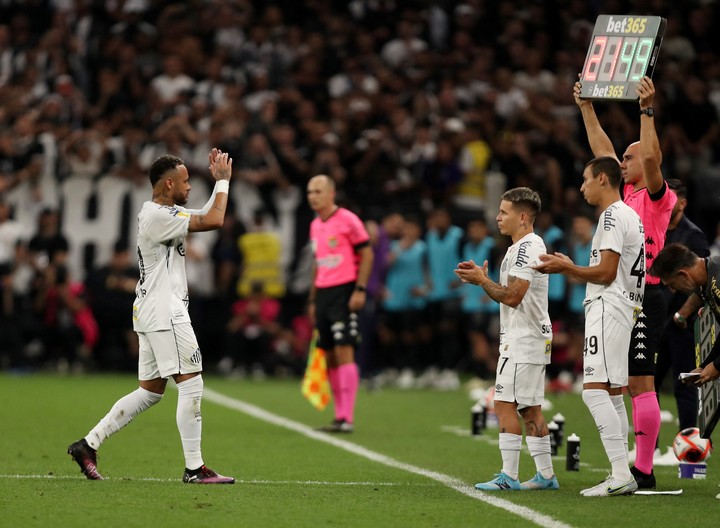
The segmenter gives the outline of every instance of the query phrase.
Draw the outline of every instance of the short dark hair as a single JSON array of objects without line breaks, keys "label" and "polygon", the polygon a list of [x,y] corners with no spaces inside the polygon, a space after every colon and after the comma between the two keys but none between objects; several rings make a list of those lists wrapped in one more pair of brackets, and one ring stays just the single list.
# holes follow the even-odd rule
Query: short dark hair
[{"label": "short dark hair", "polygon": [[665,246],[658,254],[648,272],[652,275],[664,280],[675,276],[679,270],[693,266],[699,258],[697,255],[684,245],[677,243],[672,243]]},{"label": "short dark hair", "polygon": [[667,178],[666,181],[670,189],[674,191],[678,198],[687,199],[687,188],[680,179],[674,178]]},{"label": "short dark hair", "polygon": [[539,194],[535,191],[527,187],[517,187],[507,191],[501,196],[501,200],[510,202],[514,205],[529,210],[533,219],[533,221],[541,210],[541,200]]},{"label": "short dark hair", "polygon": [[149,177],[151,185],[154,187],[163,176],[165,174],[181,165],[184,165],[184,161],[178,157],[170,155],[163,155],[156,159],[152,164],[149,170]]},{"label": "short dark hair", "polygon": [[601,173],[605,173],[612,187],[619,190],[622,179],[622,174],[618,160],[616,158],[608,156],[595,157],[586,164],[586,168],[590,168],[594,179]]}]

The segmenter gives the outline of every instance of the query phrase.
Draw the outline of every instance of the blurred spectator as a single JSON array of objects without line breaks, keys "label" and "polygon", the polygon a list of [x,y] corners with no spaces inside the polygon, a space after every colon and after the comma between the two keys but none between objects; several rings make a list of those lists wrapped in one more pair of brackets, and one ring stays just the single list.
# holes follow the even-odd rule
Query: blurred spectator
[{"label": "blurred spectator", "polygon": [[237,244],[241,254],[242,263],[237,288],[237,295],[241,298],[247,298],[254,288],[262,287],[264,294],[275,299],[284,297],[285,291],[285,272],[281,260],[281,242],[279,236],[271,227],[271,219],[265,210],[261,208],[256,210],[253,216],[253,222],[249,229],[237,239]]},{"label": "blurred spectator", "polygon": [[104,141],[101,137],[97,130],[88,130],[86,131],[81,129],[71,133],[62,146],[62,160],[65,165],[65,170],[68,177],[74,177],[88,179],[92,179],[100,176],[104,167],[106,146]]},{"label": "blurred spectator", "polygon": [[36,233],[29,241],[29,250],[33,263],[40,272],[50,264],[64,264],[67,259],[69,248],[69,244],[67,238],[63,235],[59,212],[53,209],[45,209],[40,214],[38,220],[38,225]]},{"label": "blurred spectator", "polygon": [[222,370],[226,373],[230,372],[242,376],[251,374],[255,379],[261,379],[268,375],[274,374],[279,362],[275,345],[275,340],[280,335],[281,327],[277,320],[280,313],[280,304],[278,300],[268,297],[262,282],[255,282],[251,286],[248,296],[237,301],[232,306],[232,317],[227,324],[225,355],[222,361]]},{"label": "blurred spectator", "polygon": [[427,49],[427,43],[418,37],[418,29],[412,21],[404,19],[400,19],[396,26],[396,37],[387,42],[382,48],[380,54],[382,58],[390,68],[407,72],[413,64],[415,55]]},{"label": "blurred spectator", "polygon": [[[463,329],[467,340],[469,353],[465,357],[466,367],[476,378],[487,380],[494,379],[497,366],[498,349],[496,345],[498,337],[496,329],[499,315],[499,304],[488,296],[484,289],[471,284],[467,283],[461,286],[463,321]],[[462,261],[472,261],[481,266],[487,261],[489,265],[489,276],[497,278],[498,274],[494,264],[493,253],[495,246],[495,240],[490,234],[486,221],[482,219],[476,219],[469,222],[466,229],[467,239],[463,247]]]},{"label": "blurred spectator", "polygon": [[429,285],[430,289],[427,295],[428,305],[425,314],[431,329],[431,343],[428,355],[424,360],[425,371],[418,380],[419,384],[445,390],[458,389],[459,381],[457,370],[461,355],[459,336],[460,297],[459,290],[461,283],[453,271],[460,259],[463,229],[452,224],[452,218],[446,209],[439,208],[432,211],[428,218],[425,239],[427,250]]},{"label": "blurred spectator", "polygon": [[111,258],[107,265],[94,269],[90,272],[86,281],[89,304],[100,329],[96,358],[99,367],[115,370],[133,370],[137,367],[138,344],[137,336],[133,330],[131,316],[139,270],[132,263],[128,246],[124,241],[117,241],[114,246]]},{"label": "blurred spectator", "polygon": [[14,266],[16,247],[23,237],[23,227],[11,217],[11,208],[0,193],[0,275],[4,276],[10,274]]},{"label": "blurred spectator", "polygon": [[195,83],[191,77],[185,73],[185,67],[180,56],[176,55],[167,55],[163,61],[163,68],[161,73],[152,79],[151,84],[153,92],[162,108],[171,108],[184,100],[185,94],[193,90]]},{"label": "blurred spectator", "polygon": [[[546,210],[542,210],[537,216],[535,222],[535,233],[542,238],[546,246],[548,255],[557,252],[567,254],[567,245],[564,231],[554,221],[552,213]],[[552,321],[564,319],[566,308],[566,277],[559,274],[549,276],[548,293],[548,310]],[[556,277],[554,281],[552,277]]]},{"label": "blurred spectator", "polygon": [[35,308],[42,320],[42,337],[45,353],[45,359],[61,373],[66,373],[71,368],[77,371],[83,371],[92,366],[92,358],[99,336],[99,328],[92,311],[87,302],[84,283],[73,280],[67,267],[58,263],[50,263],[38,278],[38,286],[35,296]]},{"label": "blurred spectator", "polygon": [[462,173],[453,202],[457,221],[463,224],[469,219],[484,215],[487,207],[487,183],[486,178],[492,157],[492,151],[489,144],[481,138],[479,130],[473,126],[463,131],[458,161]]},{"label": "blurred spectator", "polygon": [[384,312],[379,338],[383,358],[382,365],[384,370],[382,382],[395,382],[400,389],[408,389],[414,386],[416,373],[424,366],[422,352],[429,344],[429,330],[423,318],[423,311],[427,304],[428,282],[427,268],[428,248],[427,243],[422,240],[422,227],[418,219],[413,217],[403,218],[400,237],[392,241],[387,259],[388,269],[383,295],[382,307]]},{"label": "blurred spectator", "polygon": [[366,295],[366,302],[359,314],[360,334],[363,338],[357,348],[357,361],[360,372],[361,378],[368,379],[376,370],[380,360],[376,351],[378,343],[377,330],[379,319],[379,312],[383,288],[386,280],[389,263],[389,257],[391,240],[389,235],[382,225],[373,220],[366,220],[365,224],[374,256],[372,270],[368,281]]},{"label": "blurred spectator", "polygon": [[[580,282],[573,278],[568,278],[569,293],[568,298],[568,330],[570,343],[567,349],[568,355],[564,362],[564,369],[576,376],[581,369],[584,346],[584,329],[585,319],[584,301],[586,294],[586,283]],[[589,212],[575,216],[572,220],[571,233],[568,256],[579,266],[585,266],[589,265],[592,241],[595,231],[596,217]],[[553,361],[560,363],[561,359],[554,356]]]}]

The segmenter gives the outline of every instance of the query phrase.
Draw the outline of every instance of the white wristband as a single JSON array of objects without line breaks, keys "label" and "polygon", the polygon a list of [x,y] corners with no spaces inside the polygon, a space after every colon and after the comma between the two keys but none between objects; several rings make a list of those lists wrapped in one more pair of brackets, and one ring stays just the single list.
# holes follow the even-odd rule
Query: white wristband
[{"label": "white wristband", "polygon": [[218,180],[215,185],[215,189],[216,193],[224,193],[228,194],[229,192],[229,180]]}]

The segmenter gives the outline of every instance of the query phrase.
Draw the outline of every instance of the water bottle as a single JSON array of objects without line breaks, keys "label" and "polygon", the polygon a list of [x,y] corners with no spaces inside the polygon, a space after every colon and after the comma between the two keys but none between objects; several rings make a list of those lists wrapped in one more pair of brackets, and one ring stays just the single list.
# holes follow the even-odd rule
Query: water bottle
[{"label": "water bottle", "polygon": [[486,419],[487,417],[486,408],[480,400],[471,408],[471,434],[475,436],[476,435],[480,435],[486,426]]},{"label": "water bottle", "polygon": [[580,438],[573,432],[567,439],[566,466],[566,471],[579,471],[580,467]]},{"label": "water bottle", "polygon": [[553,456],[558,454],[558,450],[559,444],[558,442],[559,428],[558,424],[554,421],[548,422],[548,427],[550,439],[551,453]]},{"label": "water bottle", "polygon": [[564,433],[565,417],[560,413],[558,413],[553,416],[552,420],[558,425],[557,444],[558,448],[562,447],[564,440]]}]

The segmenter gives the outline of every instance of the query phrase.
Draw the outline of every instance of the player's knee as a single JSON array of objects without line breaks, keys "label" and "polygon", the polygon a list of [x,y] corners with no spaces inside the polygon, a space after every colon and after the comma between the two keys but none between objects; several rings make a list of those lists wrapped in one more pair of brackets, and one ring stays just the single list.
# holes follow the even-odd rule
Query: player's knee
[{"label": "player's knee", "polygon": [[607,391],[602,389],[584,389],[582,393],[582,397],[583,401],[587,407],[591,410],[598,405],[610,400],[609,395]]}]

